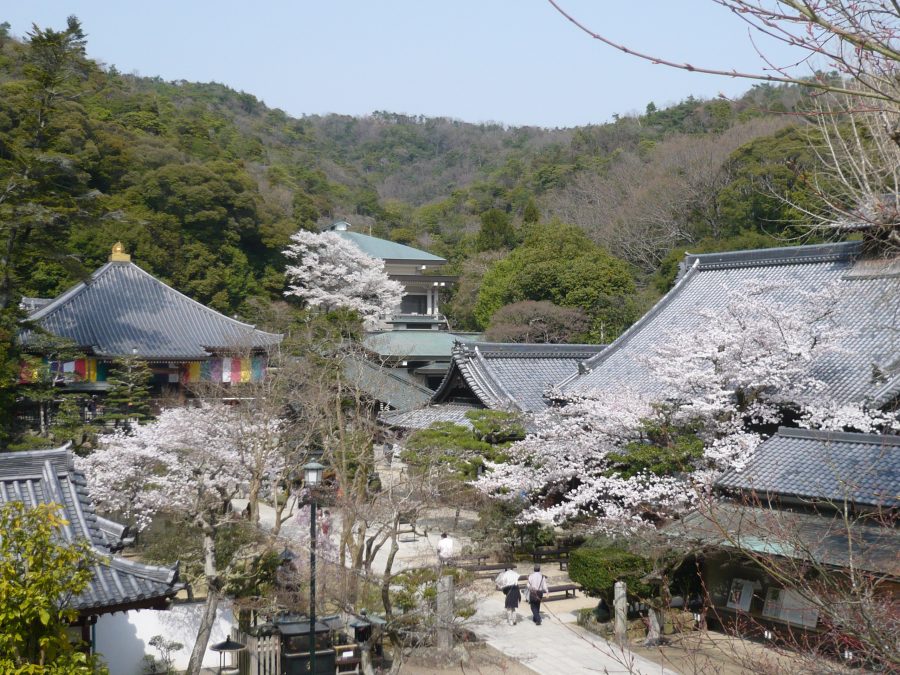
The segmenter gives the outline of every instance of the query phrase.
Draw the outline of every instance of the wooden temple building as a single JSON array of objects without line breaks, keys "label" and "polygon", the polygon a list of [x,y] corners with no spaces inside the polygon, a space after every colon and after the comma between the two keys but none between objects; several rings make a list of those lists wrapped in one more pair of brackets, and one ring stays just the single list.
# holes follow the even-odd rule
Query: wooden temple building
[{"label": "wooden temple building", "polygon": [[[105,391],[110,363],[121,357],[136,356],[147,362],[153,373],[152,387],[157,391],[198,382],[236,383],[258,381],[265,375],[268,353],[280,344],[282,336],[258,330],[253,326],[228,317],[182,294],[134,264],[119,242],[113,248],[108,262],[86,279],[54,299],[25,298],[22,303],[28,314],[20,339],[26,352],[43,356],[55,380],[72,390]],[[42,349],[42,332],[67,340],[83,358],[56,361]],[[20,375],[21,384],[33,381],[34,374],[25,367]]]},{"label": "wooden temple building", "polygon": [[100,615],[137,609],[167,609],[172,598],[185,586],[180,580],[178,566],[155,566],[124,558],[117,553],[133,540],[129,528],[96,515],[84,474],[75,468],[74,455],[68,447],[44,450],[0,453],[0,504],[17,501],[29,508],[42,504],[60,505],[67,523],[59,533],[65,542],[86,541],[95,557],[91,566],[92,578],[87,588],[79,595],[66,600],[69,606],[78,611],[78,617],[73,628],[79,629],[82,642],[92,646],[94,637],[92,628]]}]

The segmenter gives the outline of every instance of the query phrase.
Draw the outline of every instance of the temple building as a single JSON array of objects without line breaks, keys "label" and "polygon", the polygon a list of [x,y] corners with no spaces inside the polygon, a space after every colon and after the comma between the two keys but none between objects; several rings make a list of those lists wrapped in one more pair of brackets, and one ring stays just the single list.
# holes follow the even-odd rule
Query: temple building
[{"label": "temple building", "polygon": [[350,224],[345,221],[338,221],[331,226],[330,231],[353,243],[366,255],[383,261],[388,277],[401,283],[404,288],[404,294],[400,305],[386,322],[385,328],[416,330],[448,330],[447,319],[440,312],[440,295],[456,282],[457,277],[439,274],[440,269],[448,263],[446,259],[412,247],[395,242],[352,231]]},{"label": "temple building", "polygon": [[67,543],[86,541],[96,558],[91,566],[93,576],[87,588],[77,596],[68,600],[69,606],[79,612],[73,628],[80,629],[81,640],[91,646],[94,641],[92,628],[100,615],[137,609],[167,609],[171,600],[185,585],[179,580],[179,566],[155,566],[123,558],[115,554],[134,540],[130,528],[98,516],[90,499],[84,474],[75,468],[73,452],[66,447],[46,450],[0,453],[0,504],[17,501],[29,509],[41,504],[55,504],[60,506],[67,523],[59,533]]},{"label": "temple building", "polygon": [[606,345],[568,344],[519,344],[458,341],[453,345],[451,366],[426,406],[415,409],[384,412],[380,418],[381,422],[401,433],[429,427],[433,422],[450,422],[464,426],[472,426],[465,414],[472,410],[496,410],[526,414],[542,411],[550,404],[545,393],[559,381],[578,371],[579,364],[601,353]]},{"label": "temple building", "polygon": [[[265,373],[268,353],[279,345],[282,336],[258,330],[253,326],[228,317],[187,297],[134,264],[120,242],[113,247],[108,263],[55,299],[25,298],[22,306],[29,312],[20,339],[26,352],[45,356],[54,380],[73,390],[102,391],[107,388],[107,374],[111,363],[120,357],[136,356],[147,362],[153,373],[153,388],[158,392],[166,388],[201,382],[236,383],[258,381]],[[46,352],[42,332],[67,340],[82,357],[68,361],[54,360]],[[24,368],[19,381],[25,385],[32,380],[33,375]]]}]

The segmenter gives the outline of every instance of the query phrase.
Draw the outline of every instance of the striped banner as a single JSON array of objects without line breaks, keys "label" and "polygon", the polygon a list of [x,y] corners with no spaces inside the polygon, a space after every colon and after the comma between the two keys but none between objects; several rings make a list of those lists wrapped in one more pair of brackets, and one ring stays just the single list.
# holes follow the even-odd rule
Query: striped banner
[{"label": "striped banner", "polygon": [[255,356],[251,358],[235,358],[231,357],[215,358],[202,362],[193,362],[182,364],[181,369],[181,380],[184,384],[203,382],[237,383],[260,382],[265,377],[267,366],[266,356]]}]

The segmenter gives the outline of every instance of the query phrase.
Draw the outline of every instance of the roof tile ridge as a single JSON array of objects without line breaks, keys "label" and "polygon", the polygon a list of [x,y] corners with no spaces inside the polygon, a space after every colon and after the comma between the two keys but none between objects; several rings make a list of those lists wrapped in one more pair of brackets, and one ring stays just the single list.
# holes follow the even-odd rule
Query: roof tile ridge
[{"label": "roof tile ridge", "polygon": [[900,447],[900,435],[837,431],[821,429],[813,429],[789,427],[780,427],[773,438],[779,436],[786,438],[797,438],[822,441],[837,441],[881,446],[888,445]]},{"label": "roof tile ridge", "polygon": [[154,282],[163,286],[181,298],[198,307],[205,312],[221,318],[227,321],[263,334],[275,337],[283,337],[282,334],[269,333],[258,329],[255,325],[240,321],[226,315],[195,300],[156,277],[131,261],[126,263],[107,263],[107,266],[117,264],[121,265],[129,270],[133,269],[145,276]]},{"label": "roof tile ridge", "polygon": [[149,580],[171,584],[177,581],[179,572],[179,563],[174,563],[171,567],[162,565],[155,565],[136,560],[132,560],[114,555],[107,554],[107,563],[109,567]]},{"label": "roof tile ridge", "polygon": [[107,262],[91,274],[88,279],[84,279],[78,282],[59,295],[46,305],[27,317],[24,322],[34,322],[45,318],[76,297],[86,290],[115,264],[122,264],[120,263]]},{"label": "roof tile ridge", "polygon": [[511,358],[515,357],[520,358],[591,358],[606,348],[606,345],[548,343],[502,343],[476,342],[471,344],[479,348],[486,358],[494,358],[498,357]]},{"label": "roof tile ridge", "polygon": [[879,408],[888,404],[895,397],[900,393],[900,374],[898,374],[888,380],[872,394],[871,403]]},{"label": "roof tile ridge", "polygon": [[700,262],[701,270],[763,266],[813,264],[855,258],[861,251],[861,242],[837,242],[799,246],[791,246],[708,253],[686,254],[685,262]]},{"label": "roof tile ridge", "polygon": [[[52,501],[62,509],[64,513],[67,511],[65,500],[59,478],[59,470],[54,464],[51,459],[46,459],[43,466],[41,480],[45,485],[45,490]],[[61,527],[65,535],[68,542],[74,542],[77,537],[75,531],[74,524],[66,517],[64,522]],[[79,496],[73,493],[72,500],[75,505],[76,511],[80,517],[81,513],[79,506]],[[86,523],[84,523],[86,529]]]},{"label": "roof tile ridge", "polygon": [[463,379],[472,389],[481,402],[489,407],[493,404],[496,397],[490,389],[484,386],[480,378],[476,369],[472,367],[472,361],[478,356],[477,347],[473,350],[467,351],[459,362],[455,362]]},{"label": "roof tile ridge", "polygon": [[[565,390],[569,386],[607,360],[624,345],[649,322],[653,319],[678,296],[681,291],[697,274],[699,270],[699,262],[695,260],[689,269],[663,297],[646,313],[604,349],[595,355],[581,362],[579,370],[560,382],[550,387],[551,390]],[[585,372],[581,372],[583,366]]]},{"label": "roof tile ridge", "polygon": [[475,349],[475,359],[481,367],[483,376],[498,394],[495,394],[499,401],[501,407],[511,407],[519,411],[520,407],[514,397],[492,371],[487,359],[483,355],[477,346]]},{"label": "roof tile ridge", "polygon": [[430,399],[430,404],[434,404],[437,398],[449,392],[450,383],[455,371],[459,371],[465,380],[465,378],[459,366],[462,359],[465,355],[466,349],[466,343],[461,340],[455,340],[451,349],[450,362],[450,366],[444,376],[437,388],[433,392]]}]

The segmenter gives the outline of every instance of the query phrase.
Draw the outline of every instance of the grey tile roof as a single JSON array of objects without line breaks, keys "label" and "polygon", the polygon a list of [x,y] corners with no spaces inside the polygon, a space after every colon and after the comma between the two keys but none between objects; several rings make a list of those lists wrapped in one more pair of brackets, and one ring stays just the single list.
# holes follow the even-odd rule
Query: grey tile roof
[{"label": "grey tile roof", "polygon": [[818,563],[840,568],[852,565],[858,569],[900,578],[900,530],[869,519],[858,519],[847,524],[838,513],[793,512],[789,510],[754,507],[725,502],[717,504],[708,510],[697,510],[663,528],[663,532],[678,543],[692,542],[716,548],[741,549],[747,552],[787,557],[802,560],[812,559]]},{"label": "grey tile roof", "polygon": [[381,402],[393,409],[404,411],[426,405],[433,394],[432,390],[412,380],[405,371],[387,367],[383,367],[369,361],[361,356],[352,355],[347,357],[343,363],[345,377],[373,399]]},{"label": "grey tile roof", "polygon": [[113,523],[97,517],[88,493],[84,474],[74,468],[73,456],[67,447],[48,450],[0,453],[0,502],[21,501],[28,507],[43,503],[54,503],[63,506],[67,523],[61,534],[67,542],[88,541],[97,556],[93,569],[93,578],[88,588],[71,602],[71,606],[88,615],[120,610],[129,607],[162,608],[183,587],[178,578],[178,567],[158,567],[110,555],[117,546],[116,533],[125,534]]},{"label": "grey tile roof", "polygon": [[778,433],[762,444],[742,470],[731,469],[716,482],[717,487],[725,491],[742,493],[755,492],[759,497],[778,496],[808,501],[822,501],[840,505],[847,501],[853,504],[894,508],[900,507],[900,436],[818,431],[801,429],[781,428]]},{"label": "grey tile roof", "polygon": [[[218,351],[264,350],[276,346],[282,337],[257,330],[252,326],[227,317],[181,294],[130,262],[109,262],[94,273],[89,280],[78,284],[30,315],[27,319],[55,335],[71,339],[80,347],[96,355],[112,357],[130,355],[135,348],[139,356],[149,359],[201,360]],[[25,330],[21,338],[26,346],[33,335]]]},{"label": "grey tile roof", "polygon": [[465,414],[469,411],[483,409],[483,407],[475,405],[444,403],[445,404],[432,405],[404,412],[398,412],[384,413],[379,416],[379,421],[384,424],[395,429],[408,430],[426,429],[436,422],[450,422],[464,427],[471,428],[472,424]]},{"label": "grey tile roof", "polygon": [[[565,392],[580,393],[595,389],[609,390],[624,386],[653,397],[663,396],[662,386],[641,358],[675,334],[704,331],[704,321],[698,312],[723,306],[730,292],[738,292],[755,282],[783,282],[793,288],[811,292],[834,282],[839,290],[834,318],[851,332],[839,346],[844,353],[824,356],[810,363],[810,374],[823,380],[830,396],[838,403],[871,401],[885,397],[884,382],[873,382],[873,370],[897,375],[889,369],[896,362],[898,332],[897,318],[900,307],[900,275],[893,274],[891,266],[874,267],[866,260],[857,261],[861,253],[861,242],[844,243],[687,256],[684,265],[685,272],[672,290],[648,313],[599,355],[583,363],[588,372],[563,379],[558,385]],[[792,293],[786,298],[782,292],[778,299],[785,302],[803,296]],[[864,268],[864,274],[854,273],[860,267]]]},{"label": "grey tile roof", "polygon": [[459,395],[459,388],[467,388],[469,395],[487,408],[535,412],[545,408],[547,403],[543,396],[545,391],[564,378],[578,372],[579,363],[602,352],[604,345],[513,344],[503,343],[470,342],[454,344],[451,368],[434,397],[434,402],[438,403]]}]

